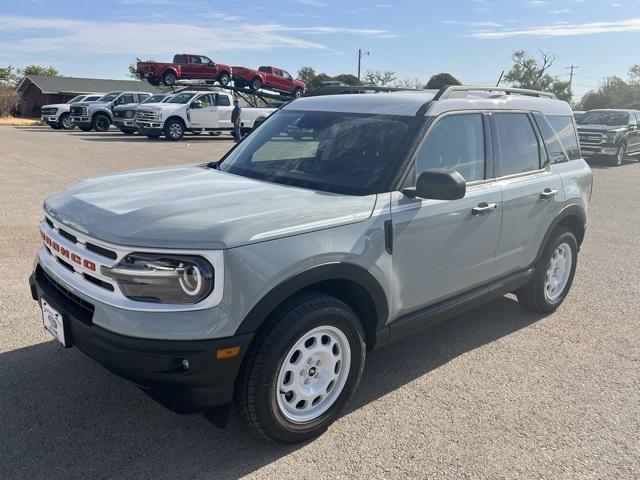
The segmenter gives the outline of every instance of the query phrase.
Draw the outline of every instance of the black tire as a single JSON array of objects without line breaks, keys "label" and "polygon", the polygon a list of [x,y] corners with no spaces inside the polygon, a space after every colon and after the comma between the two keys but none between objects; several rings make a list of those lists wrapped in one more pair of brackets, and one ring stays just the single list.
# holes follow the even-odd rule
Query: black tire
[{"label": "black tire", "polygon": [[153,86],[159,86],[161,82],[161,79],[155,76],[153,76],[147,78],[148,83],[152,85]]},{"label": "black tire", "polygon": [[166,86],[173,86],[176,82],[177,79],[175,74],[171,71],[166,71],[163,75],[162,79],[162,83]]},{"label": "black tire", "polygon": [[150,139],[158,139],[161,135],[162,134],[152,133],[145,134],[145,136]]},{"label": "black tire", "polygon": [[626,156],[626,151],[627,145],[623,142],[618,148],[616,152],[616,155],[613,157],[612,162],[613,166],[620,166],[623,164],[625,156]]},{"label": "black tire", "polygon": [[177,141],[181,140],[184,136],[185,128],[183,123],[179,120],[174,118],[175,119],[170,119],[165,122],[164,131],[165,139],[169,141]]},{"label": "black tire", "polygon": [[104,132],[108,131],[111,125],[111,120],[106,114],[102,113],[97,113],[99,114],[94,115],[92,122],[92,128],[98,132]]},{"label": "black tire", "polygon": [[[535,274],[527,285],[516,292],[518,300],[522,304],[529,309],[542,314],[550,313],[556,310],[562,303],[566,297],[571,287],[575,273],[578,257],[578,247],[576,238],[572,231],[564,227],[558,227],[554,232],[544,248],[542,255],[535,265]],[[564,244],[568,245],[571,249],[572,261],[567,281],[559,297],[550,300],[547,295],[545,285],[546,284],[547,272],[551,260],[558,247]]]},{"label": "black tire", "polygon": [[[257,335],[246,356],[236,384],[235,402],[241,414],[249,424],[266,437],[277,442],[286,443],[301,442],[322,434],[338,417],[354,393],[359,383],[365,363],[366,348],[362,326],[357,316],[349,306],[335,298],[321,293],[309,292],[292,298],[277,309]],[[278,392],[278,375],[289,351],[304,335],[317,327],[327,327],[336,329],[342,333],[347,340],[350,348],[350,365],[342,390],[336,393],[332,403],[326,405],[327,410],[309,421],[302,423],[294,423],[285,416],[278,405],[277,395],[285,392]],[[312,376],[310,367],[305,373]],[[326,391],[331,392],[331,383]]]},{"label": "black tire", "polygon": [[259,77],[254,77],[256,78],[253,78],[250,84],[250,88],[255,91],[260,90],[262,87],[262,82]]},{"label": "black tire", "polygon": [[295,98],[299,98],[302,97],[303,93],[304,93],[302,89],[298,88],[297,88],[293,91],[293,95]]},{"label": "black tire", "polygon": [[121,128],[122,133],[126,135],[131,135],[135,133],[137,129],[135,128]]},{"label": "black tire", "polygon": [[63,113],[59,118],[59,124],[63,130],[72,130],[76,127],[75,126],[71,120],[70,114],[68,113]]},{"label": "black tire", "polygon": [[231,79],[229,74],[225,72],[224,72],[220,74],[218,78],[218,82],[221,86],[226,87],[229,83]]},{"label": "black tire", "polygon": [[92,130],[92,127],[90,126],[86,126],[82,125],[78,127],[80,128],[79,129],[84,132],[88,132]]}]

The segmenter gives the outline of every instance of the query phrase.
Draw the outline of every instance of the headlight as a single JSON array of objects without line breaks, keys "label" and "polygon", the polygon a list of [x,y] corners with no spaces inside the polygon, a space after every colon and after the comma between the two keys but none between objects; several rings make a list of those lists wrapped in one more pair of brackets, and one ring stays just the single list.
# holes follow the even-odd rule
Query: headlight
[{"label": "headlight", "polygon": [[131,110],[129,110],[125,112],[125,118],[129,118],[129,119],[134,117],[135,112]]},{"label": "headlight", "polygon": [[607,133],[605,136],[605,141],[608,143],[615,143],[615,142],[620,134],[620,132],[613,132],[611,133]]},{"label": "headlight", "polygon": [[111,268],[102,267],[103,274],[117,281],[119,288],[126,297],[130,299],[144,302],[182,304],[198,303],[204,299],[212,292],[214,284],[214,273],[212,265],[202,257],[194,256],[170,255],[142,253],[133,253],[124,258],[119,264]]}]

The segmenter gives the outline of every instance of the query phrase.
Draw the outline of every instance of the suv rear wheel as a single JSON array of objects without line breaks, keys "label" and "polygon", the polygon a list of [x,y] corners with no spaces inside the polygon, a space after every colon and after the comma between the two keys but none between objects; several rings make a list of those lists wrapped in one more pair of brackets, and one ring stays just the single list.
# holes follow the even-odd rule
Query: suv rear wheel
[{"label": "suv rear wheel", "polygon": [[92,124],[92,128],[99,132],[105,132],[109,130],[111,123],[110,119],[107,115],[102,113],[99,113],[94,116]]},{"label": "suv rear wheel", "polygon": [[350,307],[334,297],[314,292],[298,296],[280,306],[270,319],[268,326],[247,354],[236,388],[236,403],[243,417],[264,436],[278,442],[291,443],[307,440],[324,432],[337,418],[352,396],[360,380],[365,361],[366,349],[363,330],[359,319]]},{"label": "suv rear wheel", "polygon": [[552,313],[564,300],[572,284],[577,264],[577,253],[578,249],[575,235],[568,228],[561,227],[556,230],[546,246],[540,258],[536,263],[534,275],[529,284],[516,292],[519,302],[528,308],[539,313]]}]

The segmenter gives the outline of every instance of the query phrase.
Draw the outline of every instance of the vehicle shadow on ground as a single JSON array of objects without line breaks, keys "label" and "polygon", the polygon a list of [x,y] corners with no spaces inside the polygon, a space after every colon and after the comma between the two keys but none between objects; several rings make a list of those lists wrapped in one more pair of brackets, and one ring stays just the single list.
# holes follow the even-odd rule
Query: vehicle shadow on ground
[{"label": "vehicle shadow on ground", "polygon": [[588,165],[593,169],[623,168],[623,167],[632,165],[640,162],[640,157],[636,156],[632,157],[626,157],[623,162],[621,166],[616,166],[612,161],[605,159],[591,159],[587,160]]},{"label": "vehicle shadow on ground", "polygon": [[[279,446],[259,437],[233,412],[226,430],[217,429],[200,415],[181,416],[170,412],[154,402],[134,386],[112,375],[76,349],[63,349],[53,341],[0,354],[0,432],[0,478],[124,478],[188,478],[209,475],[213,478],[236,478],[250,473],[296,450],[301,446]],[[486,305],[370,354],[362,381],[349,410],[353,411],[428,373],[456,357],[528,326],[542,318],[525,310],[513,298],[503,297]]]},{"label": "vehicle shadow on ground", "polygon": [[[151,139],[140,135],[125,135],[114,132],[94,133],[83,133],[76,133],[74,136],[79,137],[83,140],[87,141],[102,142],[167,142],[164,138]],[[200,135],[198,136],[185,136],[182,140],[176,143],[185,143],[209,141],[224,142],[229,142],[234,140],[229,136],[220,136]]]}]

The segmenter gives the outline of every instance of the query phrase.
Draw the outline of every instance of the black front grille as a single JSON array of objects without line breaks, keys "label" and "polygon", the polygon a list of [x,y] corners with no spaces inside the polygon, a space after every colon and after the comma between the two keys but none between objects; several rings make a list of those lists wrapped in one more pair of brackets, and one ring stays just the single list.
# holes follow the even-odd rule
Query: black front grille
[{"label": "black front grille", "polygon": [[94,305],[84,300],[70,291],[55,280],[40,266],[38,265],[36,269],[36,279],[41,283],[57,294],[57,301],[61,303],[61,307],[65,308],[65,303],[77,309],[78,314],[77,318],[87,324],[91,324],[95,309]]},{"label": "black front grille", "polygon": [[43,115],[52,115],[56,114],[57,110],[57,108],[43,108],[42,107],[41,112]]},{"label": "black front grille", "polygon": [[73,243],[77,243],[77,237],[70,233],[60,228],[59,227],[58,231],[61,236]]},{"label": "black front grille", "polygon": [[86,113],[86,107],[71,107],[70,110],[71,115],[85,115]]},{"label": "black front grille", "polygon": [[86,249],[100,255],[114,260],[117,259],[117,254],[116,252],[99,246],[88,242],[85,245]]}]

